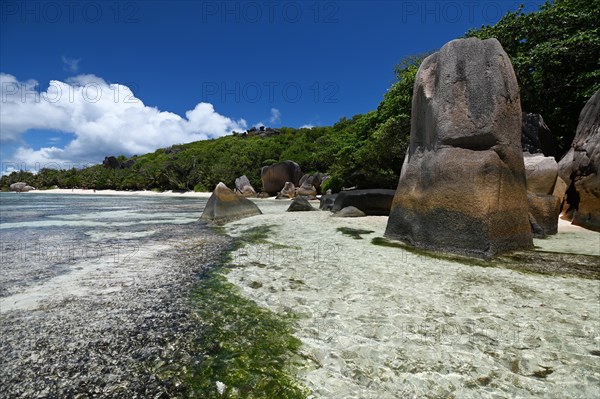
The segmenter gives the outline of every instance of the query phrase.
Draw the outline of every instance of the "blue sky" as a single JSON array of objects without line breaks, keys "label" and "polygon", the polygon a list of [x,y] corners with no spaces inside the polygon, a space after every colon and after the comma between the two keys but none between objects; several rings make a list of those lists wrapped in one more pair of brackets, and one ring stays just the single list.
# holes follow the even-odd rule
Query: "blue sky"
[{"label": "blue sky", "polygon": [[[172,144],[219,136],[256,125],[301,127],[332,124],[344,116],[348,117],[374,109],[394,80],[393,67],[405,56],[436,50],[448,41],[462,36],[469,28],[495,23],[502,15],[524,3],[526,11],[536,10],[543,1],[474,1],[467,1],[170,1],[85,1],[81,2],[5,1],[0,2],[0,71],[2,78],[2,107],[0,130],[3,171],[24,164],[31,170],[38,164],[84,164],[101,162],[105,155],[138,154]],[[43,93],[36,99],[35,91]]]}]

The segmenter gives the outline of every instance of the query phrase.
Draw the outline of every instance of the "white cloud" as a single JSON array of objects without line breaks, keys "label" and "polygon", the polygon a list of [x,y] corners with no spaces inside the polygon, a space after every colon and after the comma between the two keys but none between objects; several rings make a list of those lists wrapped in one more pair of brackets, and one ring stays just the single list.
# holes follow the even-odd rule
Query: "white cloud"
[{"label": "white cloud", "polygon": [[301,126],[300,125],[300,129],[304,128],[311,129],[316,126],[310,124],[306,124]]},{"label": "white cloud", "polygon": [[81,59],[74,59],[66,57],[64,55],[62,56],[63,68],[65,71],[74,73],[78,71],[79,67],[79,62],[80,64]]},{"label": "white cloud", "polygon": [[271,112],[270,123],[273,124],[277,124],[281,122],[281,113],[278,109],[274,108],[271,108]]},{"label": "white cloud", "polygon": [[219,114],[210,103],[198,103],[193,109],[186,112],[184,118],[176,114],[147,106],[124,85],[108,83],[95,75],[82,75],[71,78],[66,82],[51,81],[46,91],[36,92],[37,82],[30,80],[25,82],[19,81],[12,75],[0,73],[1,95],[2,106],[0,110],[0,141],[19,141],[22,133],[32,129],[52,130],[74,134],[75,138],[63,148],[52,146],[34,150],[26,145],[18,148],[13,155],[14,161],[33,163],[61,162],[92,163],[100,162],[107,155],[126,155],[141,154],[172,145],[222,136],[229,134],[234,130],[241,131],[246,130],[247,124],[243,119],[236,121]]}]

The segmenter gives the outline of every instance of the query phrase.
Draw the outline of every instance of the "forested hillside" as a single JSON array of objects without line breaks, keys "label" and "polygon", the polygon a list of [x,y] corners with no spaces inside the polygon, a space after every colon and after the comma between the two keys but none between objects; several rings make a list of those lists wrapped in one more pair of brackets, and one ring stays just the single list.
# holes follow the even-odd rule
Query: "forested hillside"
[{"label": "forested hillside", "polygon": [[[113,169],[98,165],[80,170],[56,170],[44,169],[35,175],[29,172],[15,172],[0,179],[0,188],[6,190],[12,182],[24,181],[38,188],[61,187],[130,190],[150,189],[211,191],[220,180],[231,186],[236,178],[245,173],[256,188],[260,188],[260,167],[290,158],[300,164],[303,172],[325,172],[333,176],[328,185],[335,190],[347,186],[395,188],[409,139],[411,103],[414,78],[419,65],[425,55],[408,57],[395,67],[397,81],[385,94],[376,110],[342,119],[332,126],[307,129],[280,128],[277,134],[267,135],[253,134],[247,135],[237,134],[217,139],[178,145],[131,158],[119,157],[120,163],[128,167]],[[559,0],[547,3],[537,12],[528,14],[518,11],[507,14],[495,25],[469,31],[466,36],[483,38],[497,37],[511,58],[520,84],[522,107],[524,111],[542,114],[557,140],[559,156],[567,150],[575,134],[579,113],[586,101],[600,86],[600,29],[597,22],[600,15],[600,0]]]}]

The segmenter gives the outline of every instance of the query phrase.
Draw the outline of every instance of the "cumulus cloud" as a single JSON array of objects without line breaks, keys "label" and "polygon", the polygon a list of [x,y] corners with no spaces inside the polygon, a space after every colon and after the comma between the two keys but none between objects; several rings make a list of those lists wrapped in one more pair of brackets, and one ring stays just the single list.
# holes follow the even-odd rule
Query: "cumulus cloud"
[{"label": "cumulus cloud", "polygon": [[273,124],[277,124],[281,122],[281,113],[278,109],[274,108],[271,108],[271,112],[270,123]]},{"label": "cumulus cloud", "polygon": [[311,129],[316,126],[310,124],[306,124],[299,127],[302,129],[303,128],[310,129]]},{"label": "cumulus cloud", "polygon": [[95,75],[79,75],[64,82],[53,80],[45,91],[36,91],[37,81],[20,81],[12,75],[0,73],[1,96],[2,106],[0,110],[0,141],[19,141],[23,133],[31,129],[53,130],[72,134],[76,137],[64,147],[49,146],[35,150],[24,144],[14,152],[13,159],[21,162],[38,163],[97,163],[107,155],[125,155],[142,154],[170,145],[218,137],[246,129],[247,123],[242,119],[236,121],[217,113],[210,103],[199,103],[182,117],[174,113],[147,106],[126,86],[119,84],[110,84]]},{"label": "cumulus cloud", "polygon": [[63,54],[62,59],[63,65],[63,69],[68,72],[74,73],[78,71],[79,69],[79,64],[81,60],[82,59],[76,59],[65,57]]}]

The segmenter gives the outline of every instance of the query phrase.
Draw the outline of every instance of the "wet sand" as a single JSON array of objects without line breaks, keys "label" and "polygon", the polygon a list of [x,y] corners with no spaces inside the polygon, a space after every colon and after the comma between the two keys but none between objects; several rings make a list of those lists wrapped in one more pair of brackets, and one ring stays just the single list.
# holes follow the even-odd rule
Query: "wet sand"
[{"label": "wet sand", "polygon": [[[239,286],[245,296],[276,312],[293,312],[299,316],[297,335],[303,343],[308,363],[301,376],[316,398],[431,398],[438,397],[483,398],[514,397],[581,398],[596,397],[600,384],[600,284],[598,280],[530,273],[498,267],[483,267],[416,255],[399,248],[381,247],[371,243],[371,238],[383,236],[388,217],[332,218],[329,212],[283,213],[290,202],[258,202],[264,214],[231,223],[225,229],[235,237],[252,226],[273,226],[269,244],[257,244],[238,250],[233,258],[234,267],[227,275],[229,280]],[[559,234],[547,240],[534,240],[539,250],[585,252],[600,256],[600,234],[562,223]],[[356,239],[338,232],[339,226],[372,231]]]}]

